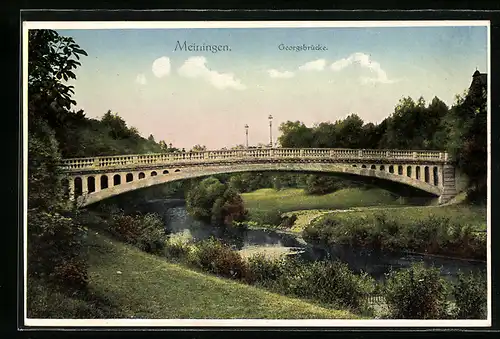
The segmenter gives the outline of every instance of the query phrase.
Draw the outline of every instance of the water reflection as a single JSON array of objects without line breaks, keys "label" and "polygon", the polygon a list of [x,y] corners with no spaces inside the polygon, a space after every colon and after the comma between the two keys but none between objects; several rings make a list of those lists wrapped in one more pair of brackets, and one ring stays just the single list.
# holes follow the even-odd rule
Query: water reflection
[{"label": "water reflection", "polygon": [[486,263],[482,262],[400,253],[394,253],[354,248],[342,245],[328,246],[311,245],[306,243],[298,236],[284,233],[265,230],[246,230],[234,228],[224,228],[214,227],[193,219],[187,212],[183,200],[157,200],[148,202],[141,207],[142,212],[156,212],[164,219],[166,232],[170,234],[189,231],[196,241],[209,238],[213,236],[229,244],[238,250],[249,248],[255,254],[256,248],[279,247],[282,253],[290,251],[305,261],[324,260],[340,260],[348,264],[354,272],[366,272],[378,280],[383,280],[385,273],[402,268],[408,267],[413,263],[422,261],[427,266],[440,267],[442,276],[453,279],[459,270],[466,272],[473,270],[486,270]]}]

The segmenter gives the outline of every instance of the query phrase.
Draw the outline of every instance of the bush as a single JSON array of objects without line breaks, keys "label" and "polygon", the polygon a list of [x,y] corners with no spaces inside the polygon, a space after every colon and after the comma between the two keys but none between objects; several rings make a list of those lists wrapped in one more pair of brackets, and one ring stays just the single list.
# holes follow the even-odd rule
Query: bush
[{"label": "bush", "polygon": [[406,250],[436,254],[452,255],[475,259],[486,259],[486,239],[485,232],[481,235],[474,231],[474,227],[469,224],[460,225],[453,222],[448,218],[432,215],[422,219],[403,221],[383,213],[377,213],[372,216],[363,215],[352,217],[340,217],[334,214],[319,218],[314,221],[303,230],[303,237],[306,241],[330,244],[341,244],[393,251]]},{"label": "bush", "polygon": [[292,214],[292,215],[283,217],[281,223],[281,227],[288,228],[294,227],[293,226],[297,219],[297,215],[296,214]]},{"label": "bush", "polygon": [[361,310],[365,305],[367,298],[373,291],[375,287],[374,281],[366,274],[359,275],[352,272],[346,264],[339,261],[319,261],[307,266],[307,275],[303,278],[304,282],[305,296],[315,299],[327,304],[347,307],[352,310]]},{"label": "bush", "polygon": [[88,266],[86,262],[81,260],[74,259],[72,260],[63,262],[54,267],[54,275],[56,279],[62,282],[67,286],[72,288],[81,289],[86,287],[88,282],[88,276],[87,272]]},{"label": "bush", "polygon": [[446,309],[447,305],[446,300],[447,284],[441,276],[438,268],[425,268],[422,263],[417,263],[407,269],[403,269],[396,272],[390,272],[384,289],[387,303],[392,317],[400,319],[438,319],[446,317]]},{"label": "bush", "polygon": [[159,253],[163,249],[165,234],[164,236],[163,221],[155,214],[149,213],[143,216],[139,215],[134,216],[126,215],[113,215],[111,223],[109,223],[108,228],[109,232],[118,239],[125,242],[133,245],[149,253]]},{"label": "bush", "polygon": [[28,240],[27,247],[28,251],[27,255],[28,261],[28,277],[33,278],[46,279],[60,283],[69,287],[82,287],[87,285],[87,277],[86,254],[83,250],[84,237],[86,233],[85,229],[73,219],[69,217],[65,217],[58,213],[52,213],[33,210],[28,210]]},{"label": "bush", "polygon": [[32,318],[65,319],[88,319],[119,318],[123,317],[121,310],[117,308],[107,296],[102,296],[92,293],[88,290],[80,291],[71,291],[60,288],[61,286],[51,284],[36,278],[27,281],[27,317]]},{"label": "bush", "polygon": [[453,284],[452,289],[453,296],[454,296],[457,309],[455,316],[460,319],[486,319],[487,294],[487,284],[485,274],[475,274],[471,272],[466,274],[459,272],[457,281]]},{"label": "bush", "polygon": [[248,263],[249,277],[248,282],[253,283],[269,288],[273,287],[278,279],[284,274],[284,269],[285,261],[283,258],[277,259],[270,259],[266,257],[262,253],[258,253],[253,255],[247,259]]},{"label": "bush", "polygon": [[193,240],[192,235],[188,232],[184,232],[182,233],[178,233],[169,235],[165,241],[164,246],[164,253],[167,258],[174,259],[187,259],[188,255],[192,250],[194,245],[191,244]]},{"label": "bush", "polygon": [[234,251],[227,245],[219,241],[212,237],[199,243],[191,258],[190,259],[191,263],[205,271],[224,277],[235,279],[244,279],[248,277],[248,267],[246,263],[238,252]]},{"label": "bush", "polygon": [[256,213],[254,211],[251,216],[251,220],[262,226],[264,225],[270,227],[278,227],[282,222],[282,220],[281,211],[277,210],[267,210]]}]

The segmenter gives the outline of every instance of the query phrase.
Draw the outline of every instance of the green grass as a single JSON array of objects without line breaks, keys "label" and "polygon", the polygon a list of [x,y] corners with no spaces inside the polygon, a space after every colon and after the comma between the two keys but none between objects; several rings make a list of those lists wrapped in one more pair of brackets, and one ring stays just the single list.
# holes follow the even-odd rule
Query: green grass
[{"label": "green grass", "polygon": [[368,189],[350,188],[344,189],[325,195],[307,195],[303,189],[290,188],[279,191],[269,188],[247,193],[243,193],[242,196],[246,208],[248,208],[250,213],[257,211],[263,211],[278,210],[284,213],[292,211],[303,210],[332,209],[345,209],[354,207],[373,206],[400,205],[401,201],[397,196],[383,189],[373,188]]},{"label": "green grass", "polygon": [[394,218],[409,223],[427,219],[432,215],[438,217],[445,217],[450,219],[461,225],[471,225],[476,231],[483,231],[487,229],[486,207],[461,204],[456,205],[436,206],[423,206],[419,207],[411,206],[395,208],[388,207],[383,209],[373,208],[361,208],[354,211],[343,213],[330,212],[335,215],[340,220],[353,219],[357,218],[362,219],[371,218],[382,211]]},{"label": "green grass", "polygon": [[94,294],[106,296],[121,313],[121,317],[130,318],[166,319],[193,318],[203,319],[209,318],[298,319],[326,319],[339,318],[343,319],[356,318],[357,316],[346,311],[328,309],[297,299],[286,297],[233,281],[202,274],[168,262],[159,257],[147,254],[132,247],[103,236],[92,233],[90,238],[93,248],[90,260],[90,289]]}]

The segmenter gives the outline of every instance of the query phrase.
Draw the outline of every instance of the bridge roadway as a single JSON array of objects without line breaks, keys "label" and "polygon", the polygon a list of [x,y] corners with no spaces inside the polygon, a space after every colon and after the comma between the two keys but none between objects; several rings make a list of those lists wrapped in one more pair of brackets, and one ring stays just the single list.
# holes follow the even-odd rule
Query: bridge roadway
[{"label": "bridge roadway", "polygon": [[350,149],[326,149],[269,148],[263,149],[216,150],[198,152],[145,154],[63,159],[60,168],[69,175],[69,200],[77,199],[78,206],[85,206],[121,193],[172,181],[225,173],[256,171],[334,172],[380,178],[401,183],[418,188],[439,197],[440,202],[446,202],[456,194],[455,172],[446,152],[434,151]]}]

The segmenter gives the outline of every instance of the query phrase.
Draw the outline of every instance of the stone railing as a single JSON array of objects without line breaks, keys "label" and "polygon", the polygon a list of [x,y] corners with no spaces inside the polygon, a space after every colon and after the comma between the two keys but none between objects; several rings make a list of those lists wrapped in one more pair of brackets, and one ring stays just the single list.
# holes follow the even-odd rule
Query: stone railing
[{"label": "stone railing", "polygon": [[448,153],[437,151],[421,151],[354,149],[348,149],[308,148],[304,149],[292,148],[269,148],[265,149],[216,150],[198,152],[174,153],[166,153],[131,155],[107,156],[87,158],[78,158],[62,159],[61,168],[68,171],[94,169],[119,168],[123,166],[131,167],[136,166],[158,165],[174,163],[208,163],[223,160],[249,161],[256,160],[293,158],[306,160],[317,159],[368,160],[375,161],[379,160],[390,161],[423,161],[444,162],[448,161]]}]

